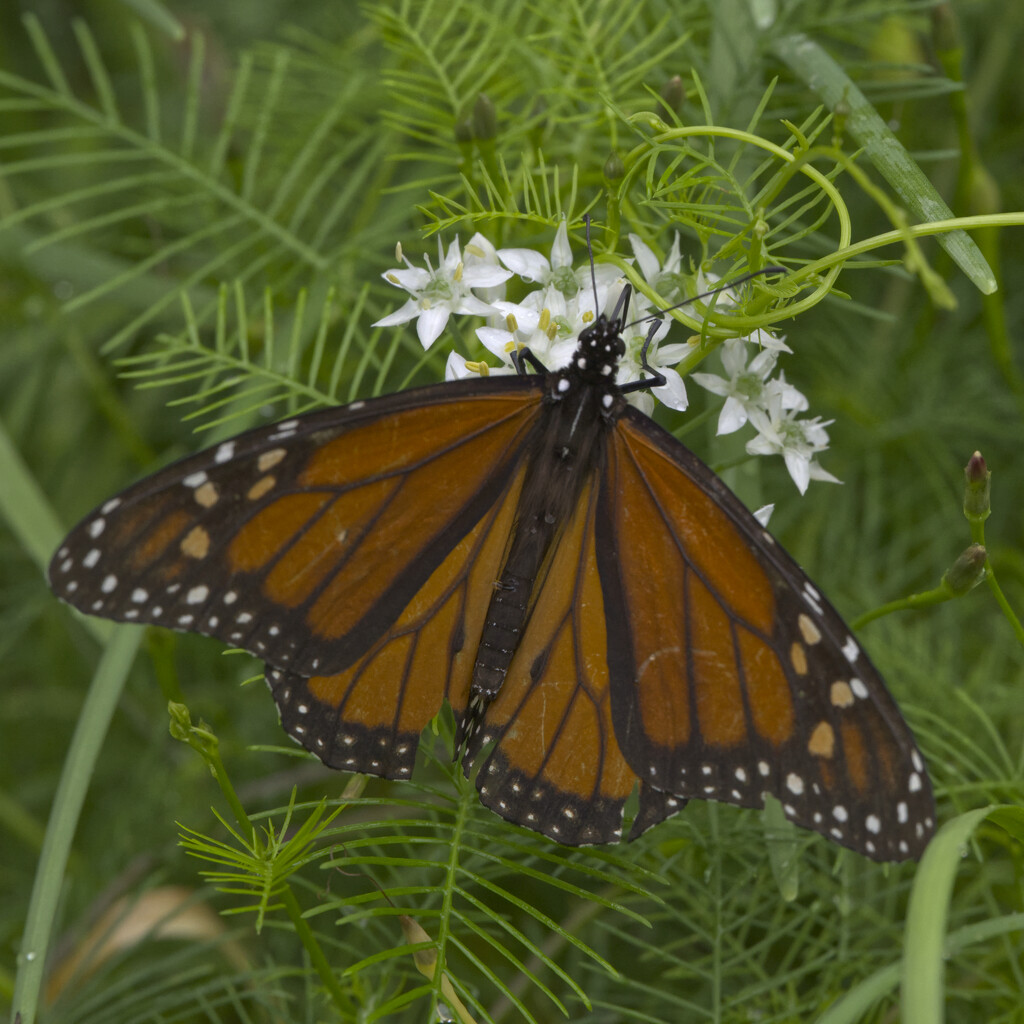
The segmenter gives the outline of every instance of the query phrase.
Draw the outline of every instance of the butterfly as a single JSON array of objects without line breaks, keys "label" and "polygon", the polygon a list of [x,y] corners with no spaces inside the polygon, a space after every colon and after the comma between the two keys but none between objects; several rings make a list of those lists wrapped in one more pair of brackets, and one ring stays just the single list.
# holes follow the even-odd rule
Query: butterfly
[{"label": "butterfly", "polygon": [[485,805],[504,818],[571,846],[619,840],[628,798],[638,796],[628,835],[632,839],[698,798],[760,809],[771,794],[792,822],[878,861],[918,858],[935,828],[934,799],[924,760],[882,679],[839,615],[793,560],[717,476],[680,442],[626,401],[628,392],[666,382],[642,357],[647,379],[616,385],[629,286],[610,316],[603,313],[581,332],[571,363],[550,373],[523,351],[516,376],[481,377],[424,387],[304,415],[242,434],[165,468],[102,504],[73,529],[52,559],[48,578],[57,595],[86,614],[210,635],[260,657],[285,731],[330,767],[396,779],[411,777],[421,733],[447,700],[455,716],[457,755]]}]

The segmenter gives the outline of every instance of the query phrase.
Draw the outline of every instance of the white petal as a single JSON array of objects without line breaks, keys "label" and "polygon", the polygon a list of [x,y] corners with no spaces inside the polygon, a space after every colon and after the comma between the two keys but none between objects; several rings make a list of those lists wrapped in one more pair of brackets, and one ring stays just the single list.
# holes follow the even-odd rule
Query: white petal
[{"label": "white petal", "polygon": [[455,271],[462,259],[458,237],[457,235],[450,245],[446,257],[443,253],[441,239],[439,235],[438,240],[438,253],[440,264],[449,275]]},{"label": "white petal", "polygon": [[524,303],[513,303],[505,301],[497,301],[493,305],[504,319],[510,315],[515,318],[517,327],[521,332],[529,333],[537,328],[542,311]]},{"label": "white petal", "polygon": [[477,374],[466,368],[466,360],[458,353],[453,351],[449,353],[446,365],[445,374],[445,380],[450,381],[462,379],[477,376]]},{"label": "white petal", "polygon": [[577,347],[576,340],[573,336],[562,339],[558,339],[548,344],[544,362],[549,370],[557,370],[568,365]]},{"label": "white petal", "polygon": [[793,351],[785,344],[784,335],[776,336],[762,329],[755,329],[749,337],[749,341],[760,346],[765,349],[789,353]]},{"label": "white petal", "polygon": [[661,364],[666,365],[675,365],[679,362],[692,351],[692,346],[685,343],[674,343],[667,345],[659,345],[658,350],[658,359]]},{"label": "white petal", "polygon": [[464,266],[462,278],[463,286],[469,288],[492,288],[504,283],[512,276],[512,272],[501,267],[479,263],[472,266]]},{"label": "white petal", "polygon": [[794,451],[785,451],[784,456],[785,464],[790,475],[801,494],[806,493],[810,479],[810,460],[808,456]]},{"label": "white petal", "polygon": [[702,387],[716,395],[725,396],[729,395],[731,388],[730,382],[716,375],[702,372],[695,372],[690,375],[692,379]]},{"label": "white petal", "polygon": [[431,274],[426,269],[414,267],[392,269],[381,275],[388,283],[411,292],[417,292],[423,289],[431,280]]},{"label": "white petal", "polygon": [[496,312],[495,307],[467,292],[451,302],[451,312],[458,314],[468,314],[489,317]]},{"label": "white petal", "polygon": [[778,350],[761,349],[751,361],[749,365],[749,371],[757,375],[764,381],[773,371],[778,358]]},{"label": "white petal", "polygon": [[497,252],[491,241],[477,231],[472,237],[465,247],[464,254],[464,262],[468,265],[480,261],[493,265],[497,264]]},{"label": "white petal", "polygon": [[417,322],[417,334],[424,349],[428,349],[437,339],[444,330],[450,315],[450,311],[447,305],[440,304],[422,312]]},{"label": "white petal", "polygon": [[762,527],[767,527],[775,507],[774,502],[761,507],[752,513]]},{"label": "white petal", "polygon": [[649,417],[653,412],[655,403],[649,392],[642,391],[628,393],[626,397],[630,404]]},{"label": "white petal", "polygon": [[551,264],[553,268],[572,266],[572,254],[568,239],[567,222],[563,219],[557,231],[552,248]]},{"label": "white petal", "polygon": [[660,372],[666,377],[667,381],[666,385],[652,389],[654,397],[670,408],[683,412],[689,406],[684,381],[677,371],[671,368],[662,368]]},{"label": "white petal", "polygon": [[734,432],[744,426],[748,419],[747,411],[743,403],[734,396],[729,395],[726,400],[720,413],[717,430],[718,435],[724,435]]},{"label": "white petal", "polygon": [[747,367],[747,353],[744,339],[727,339],[720,349],[722,362],[727,374],[733,379],[739,374],[745,371]]},{"label": "white petal", "polygon": [[525,280],[545,283],[550,278],[551,267],[547,259],[535,250],[523,248],[498,249],[498,257],[507,268]]},{"label": "white petal", "polygon": [[795,387],[782,380],[777,381],[781,398],[781,405],[784,410],[795,411],[804,411],[808,409],[809,405],[808,399]]},{"label": "white petal", "polygon": [[418,300],[414,299],[409,299],[401,308],[375,322],[370,326],[392,326],[405,323],[418,316],[422,312]]},{"label": "white petal", "polygon": [[652,284],[656,282],[661,270],[659,262],[655,254],[638,235],[630,233],[628,237],[638,264],[646,281]]},{"label": "white petal", "polygon": [[508,331],[501,328],[481,327],[476,330],[476,335],[483,345],[493,354],[503,361],[507,363],[510,359],[509,351],[507,347],[514,339],[512,334]]},{"label": "white petal", "polygon": [[810,464],[810,477],[812,479],[824,482],[830,482],[842,484],[842,480],[834,476],[819,465],[816,460],[812,460]]}]

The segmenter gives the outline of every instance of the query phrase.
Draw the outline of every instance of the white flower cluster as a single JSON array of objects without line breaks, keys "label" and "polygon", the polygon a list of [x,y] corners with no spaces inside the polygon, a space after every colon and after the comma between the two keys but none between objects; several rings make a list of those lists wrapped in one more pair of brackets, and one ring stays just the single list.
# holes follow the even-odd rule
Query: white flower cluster
[{"label": "white flower cluster", "polygon": [[[446,379],[515,372],[511,354],[527,347],[543,365],[553,370],[568,364],[580,332],[602,312],[610,315],[626,282],[615,265],[595,265],[596,298],[588,263],[575,269],[565,221],[557,231],[550,258],[528,248],[497,249],[478,232],[461,252],[457,238],[445,252],[438,241],[438,267],[416,268],[397,250],[406,266],[385,272],[384,279],[411,294],[404,306],[373,324],[386,327],[416,320],[417,335],[425,350],[443,333],[451,314],[469,314],[487,318],[487,325],[475,330],[480,342],[501,361],[497,366],[466,360],[454,351],[448,356]],[[781,454],[798,489],[804,494],[811,479],[839,482],[819,465],[814,456],[828,447],[827,422],[797,416],[808,408],[807,399],[780,374],[772,376],[780,352],[790,352],[782,337],[759,330],[747,337],[728,340],[719,348],[726,377],[694,372],[692,380],[725,400],[718,422],[718,434],[732,433],[749,423],[757,433],[745,446],[751,455]],[[653,409],[653,396],[675,410],[686,410],[688,402],[684,381],[674,367],[691,348],[687,343],[660,344],[673,321],[653,310],[644,295],[634,291],[629,312],[631,323],[622,330],[627,352],[619,364],[617,382],[621,385],[648,375],[641,367],[640,354],[653,320],[660,320],[647,353],[648,364],[666,377],[666,385],[628,395],[648,415]],[[663,265],[639,236],[629,235],[636,261],[647,283],[670,302],[682,301],[685,296],[678,235]],[[519,303],[504,301],[505,283],[514,275],[536,287]],[[718,305],[735,301],[726,288],[718,295]],[[703,276],[698,274],[697,293],[707,290]]]}]

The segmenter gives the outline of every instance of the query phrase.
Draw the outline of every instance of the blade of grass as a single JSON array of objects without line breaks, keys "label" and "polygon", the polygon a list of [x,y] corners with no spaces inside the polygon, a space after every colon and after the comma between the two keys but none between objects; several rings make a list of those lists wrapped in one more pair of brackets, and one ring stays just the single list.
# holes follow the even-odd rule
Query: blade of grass
[{"label": "blade of grass", "polygon": [[[772,50],[834,111],[838,103],[846,105],[846,128],[864,149],[873,164],[898,195],[901,201],[913,215],[923,221],[950,220],[954,215],[926,176],[876,110],[838,63],[816,42],[802,33],[796,33],[777,39]],[[983,294],[991,294],[997,287],[995,275],[976,244],[963,230],[940,234],[937,240],[953,260]]]}]

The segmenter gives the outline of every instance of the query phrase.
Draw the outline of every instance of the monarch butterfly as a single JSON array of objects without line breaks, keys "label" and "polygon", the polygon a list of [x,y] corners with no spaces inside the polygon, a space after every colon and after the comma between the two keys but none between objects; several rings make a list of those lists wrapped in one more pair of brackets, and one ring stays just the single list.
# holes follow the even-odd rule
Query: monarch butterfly
[{"label": "monarch butterfly", "polygon": [[401,780],[411,775],[421,732],[447,700],[456,716],[458,750],[484,804],[506,819],[572,846],[620,839],[626,799],[639,790],[630,839],[680,810],[691,797],[762,808],[766,793],[778,798],[790,820],[878,861],[918,858],[934,831],[934,797],[922,757],[883,681],[836,611],[720,479],[671,435],[626,402],[627,392],[665,382],[642,355],[648,378],[618,387],[616,380],[629,286],[614,309],[582,330],[570,365],[550,373],[524,352],[519,375],[454,381],[316,412],[248,432],[170,466],[102,504],[71,532],[53,558],[48,575],[55,593],[85,613],[212,635],[262,658],[284,730],[331,767]]}]

